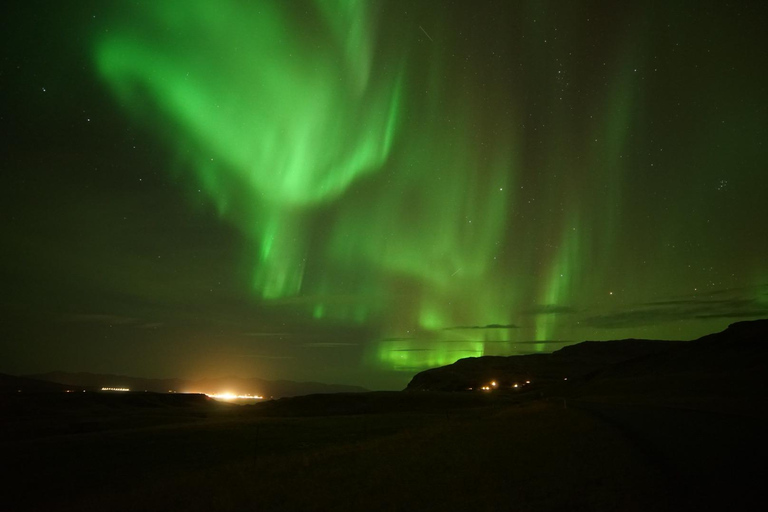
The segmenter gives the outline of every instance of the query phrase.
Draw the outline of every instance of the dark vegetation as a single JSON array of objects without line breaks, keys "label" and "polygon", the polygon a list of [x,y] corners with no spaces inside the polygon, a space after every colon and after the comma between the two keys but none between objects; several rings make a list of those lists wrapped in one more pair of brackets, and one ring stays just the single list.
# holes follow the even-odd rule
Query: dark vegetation
[{"label": "dark vegetation", "polygon": [[[486,368],[466,370],[481,379],[498,379],[499,388],[491,392],[387,392],[301,396],[242,406],[218,402],[201,395],[145,393],[56,392],[49,390],[0,393],[0,430],[4,472],[0,500],[1,510],[202,510],[743,510],[761,508],[765,456],[765,385],[756,377],[764,375],[768,321],[739,323],[720,333],[691,342],[659,343],[647,351],[644,341],[578,345],[566,351],[570,380],[528,373],[482,373],[516,366],[482,358],[470,363]],[[528,376],[533,384],[518,388],[501,386]],[[613,352],[623,344],[633,357],[621,357]]]}]

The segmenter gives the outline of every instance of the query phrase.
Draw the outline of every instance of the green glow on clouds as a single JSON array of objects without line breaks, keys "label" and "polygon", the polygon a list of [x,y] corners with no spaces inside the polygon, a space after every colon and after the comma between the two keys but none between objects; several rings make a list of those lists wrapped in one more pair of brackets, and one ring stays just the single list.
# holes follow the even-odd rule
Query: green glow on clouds
[{"label": "green glow on clouds", "polygon": [[[558,38],[536,3],[526,3],[519,14],[526,19],[504,59],[517,65],[472,67],[473,50],[455,28],[462,24],[443,15],[432,16],[428,41],[413,20],[387,3],[347,0],[307,2],[253,2],[190,0],[153,2],[123,14],[124,23],[98,38],[94,55],[98,71],[126,112],[157,132],[178,156],[184,180],[193,182],[216,207],[223,221],[236,225],[248,245],[249,270],[242,275],[260,306],[292,304],[303,318],[316,322],[371,327],[380,342],[370,344],[369,356],[382,368],[409,371],[508,349],[519,336],[514,328],[452,330],[448,341],[445,328],[513,323],[543,352],[547,341],[581,336],[575,324],[562,321],[568,308],[605,312],[629,289],[637,303],[676,289],[645,289],[650,276],[661,284],[682,279],[675,268],[643,266],[649,258],[632,247],[636,236],[644,238],[651,255],[668,249],[646,234],[659,226],[651,218],[625,236],[630,221],[624,206],[632,200],[629,179],[659,142],[642,130],[650,103],[642,93],[653,76],[640,57],[649,41],[640,28],[612,35],[593,58],[592,26],[579,16],[559,20]],[[564,57],[576,52],[587,65],[584,71]],[[692,290],[693,276],[676,290]]]},{"label": "green glow on clouds", "polygon": [[[471,146],[470,118],[461,114],[448,126],[437,105],[450,98],[435,98],[435,107],[424,112],[419,127],[399,142],[399,150],[393,155],[400,119],[410,107],[404,100],[406,53],[391,55],[384,71],[375,72],[375,32],[369,2],[317,2],[317,18],[305,37],[289,37],[298,23],[277,3],[261,2],[250,8],[236,2],[158,2],[140,16],[141,23],[103,39],[95,52],[99,69],[122,103],[146,120],[159,123],[183,152],[189,153],[200,184],[227,221],[234,222],[255,245],[252,283],[256,294],[266,300],[302,294],[317,299],[308,312],[315,319],[329,318],[364,323],[372,314],[381,318],[404,293],[411,296],[412,318],[385,318],[394,330],[412,325],[424,330],[437,330],[450,325],[458,310],[466,317],[491,322],[504,315],[498,295],[483,293],[483,300],[461,300],[452,306],[445,306],[469,288],[482,290],[505,225],[513,158],[511,146],[489,156],[483,148]],[[318,233],[311,216],[329,204],[333,210],[319,244],[309,242]],[[355,193],[355,186],[380,186],[375,202]],[[316,275],[305,276],[308,258],[321,261]],[[339,292],[355,296],[354,304],[333,299]],[[349,270],[357,270],[360,278],[344,285]],[[366,183],[380,175],[376,185]],[[438,361],[451,359],[443,352]],[[392,281],[406,287],[399,291]]]}]

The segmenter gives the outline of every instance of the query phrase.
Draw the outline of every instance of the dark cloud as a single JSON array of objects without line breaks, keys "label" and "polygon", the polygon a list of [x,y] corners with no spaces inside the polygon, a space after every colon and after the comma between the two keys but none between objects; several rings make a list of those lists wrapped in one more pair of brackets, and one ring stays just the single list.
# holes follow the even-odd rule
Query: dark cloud
[{"label": "dark cloud", "polygon": [[143,329],[157,329],[164,326],[166,324],[163,322],[147,322],[149,323],[144,323],[140,325],[136,326]]},{"label": "dark cloud", "polygon": [[132,325],[141,322],[138,319],[126,316],[111,314],[73,314],[69,315],[66,315],[61,318],[63,322],[84,323],[90,323],[110,325]]},{"label": "dark cloud", "polygon": [[457,326],[444,328],[444,330],[458,330],[481,329],[515,329],[520,328],[516,325],[512,324],[490,324],[482,326]]},{"label": "dark cloud", "polygon": [[307,343],[300,346],[310,348],[335,348],[357,346],[357,343],[339,342],[315,342],[313,343]]},{"label": "dark cloud", "polygon": [[359,294],[305,294],[270,300],[270,304],[276,306],[313,306],[317,304],[334,305],[342,306],[349,305],[357,305],[365,301],[366,297]]},{"label": "dark cloud", "polygon": [[730,318],[736,319],[743,318],[756,318],[763,317],[768,318],[768,307],[763,309],[757,309],[749,311],[724,313],[716,314],[711,314],[697,315],[696,318],[703,319]]},{"label": "dark cloud", "polygon": [[575,342],[571,340],[569,341],[520,341],[512,342],[516,345],[521,344],[528,345],[551,344],[570,344],[575,343]]},{"label": "dark cloud", "polygon": [[423,367],[413,365],[415,366],[396,366],[392,369],[395,371],[402,372],[410,372],[417,373],[423,371],[424,369]]},{"label": "dark cloud", "polygon": [[651,302],[642,304],[642,306],[686,306],[701,307],[705,306],[710,307],[715,307],[720,305],[724,305],[730,308],[737,308],[742,307],[745,305],[750,305],[754,303],[754,299],[735,298],[729,299],[720,299],[718,300],[689,298],[689,299],[672,300]]},{"label": "dark cloud", "polygon": [[538,305],[532,308],[525,311],[524,310],[524,314],[529,315],[544,315],[567,314],[573,314],[578,312],[575,308],[568,306],[559,305],[555,304],[544,304],[542,305]]},{"label": "dark cloud", "polygon": [[128,316],[113,314],[70,314],[62,316],[59,320],[67,323],[104,325],[113,326],[117,325],[122,326],[130,326],[139,329],[153,330],[164,326],[166,322],[152,321],[147,321],[139,318]]},{"label": "dark cloud", "polygon": [[583,323],[588,326],[600,328],[629,328],[656,324],[666,322],[697,319],[735,319],[768,317],[768,304],[753,298],[736,297],[712,300],[710,295],[701,298],[691,297],[679,299],[653,302],[642,304],[632,309],[589,317]]},{"label": "dark cloud", "polygon": [[515,345],[522,344],[565,344],[574,343],[573,339],[565,341],[561,340],[549,341],[521,341],[499,340],[466,339],[441,339],[435,341],[441,344],[450,343],[461,343],[465,344],[472,343],[495,344],[511,344]]},{"label": "dark cloud", "polygon": [[709,304],[721,303],[734,304],[740,301],[749,302],[760,296],[768,297],[768,283],[751,286],[739,287],[699,291],[693,294],[689,294],[673,296],[663,300],[647,302],[640,304],[642,306],[649,306],[711,303]]},{"label": "dark cloud", "polygon": [[284,332],[246,332],[241,334],[244,336],[253,337],[277,337],[292,336],[292,333]]},{"label": "dark cloud", "polygon": [[295,357],[291,356],[281,356],[273,355],[253,354],[249,354],[244,356],[259,359],[279,360],[288,359],[292,359]]}]

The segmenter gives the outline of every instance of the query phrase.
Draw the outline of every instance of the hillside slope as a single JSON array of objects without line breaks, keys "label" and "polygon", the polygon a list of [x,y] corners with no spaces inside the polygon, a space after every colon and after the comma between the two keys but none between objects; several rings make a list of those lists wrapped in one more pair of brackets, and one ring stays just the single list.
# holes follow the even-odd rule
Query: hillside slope
[{"label": "hillside slope", "polygon": [[586,342],[566,347],[550,354],[502,357],[487,357],[463,359],[451,365],[425,371],[416,375],[406,389],[410,391],[427,390],[462,391],[496,382],[498,389],[510,388],[515,383],[533,382],[538,390],[556,389],[558,394],[573,396],[620,396],[624,398],[646,396],[687,398],[698,397],[720,397],[730,400],[739,396],[748,401],[765,394],[765,373],[768,368],[768,319],[733,324],[723,331],[690,341],[623,340],[600,342]]}]

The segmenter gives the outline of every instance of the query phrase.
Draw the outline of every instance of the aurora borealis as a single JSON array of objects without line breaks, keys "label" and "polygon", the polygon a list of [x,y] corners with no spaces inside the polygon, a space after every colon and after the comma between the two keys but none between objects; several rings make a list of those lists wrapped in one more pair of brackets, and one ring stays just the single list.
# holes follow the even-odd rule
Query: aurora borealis
[{"label": "aurora borealis", "polygon": [[552,351],[570,342],[631,337],[691,339],[741,319],[768,317],[768,180],[765,169],[768,120],[766,9],[757,3],[488,1],[171,1],[70,3],[65,7],[39,2],[3,8],[3,235],[2,372],[29,373],[58,369],[158,376],[240,375],[361,384],[373,388],[399,388],[417,371],[466,357]]}]

